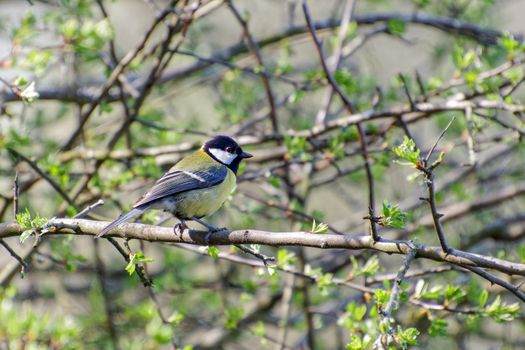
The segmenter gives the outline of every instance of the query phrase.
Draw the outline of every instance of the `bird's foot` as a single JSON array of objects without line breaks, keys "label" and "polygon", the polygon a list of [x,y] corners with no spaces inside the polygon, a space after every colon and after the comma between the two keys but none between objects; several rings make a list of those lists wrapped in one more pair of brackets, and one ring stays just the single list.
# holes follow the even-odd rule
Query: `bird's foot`
[{"label": "bird's foot", "polygon": [[191,220],[198,222],[198,223],[207,228],[209,232],[208,234],[214,233],[217,232],[225,231],[229,230],[225,227],[217,227],[207,223],[202,220],[193,217]]},{"label": "bird's foot", "polygon": [[183,222],[181,219],[181,221],[173,226],[173,230],[175,235],[177,235],[182,241],[183,239],[183,234],[184,230],[188,229],[188,227],[184,220]]}]

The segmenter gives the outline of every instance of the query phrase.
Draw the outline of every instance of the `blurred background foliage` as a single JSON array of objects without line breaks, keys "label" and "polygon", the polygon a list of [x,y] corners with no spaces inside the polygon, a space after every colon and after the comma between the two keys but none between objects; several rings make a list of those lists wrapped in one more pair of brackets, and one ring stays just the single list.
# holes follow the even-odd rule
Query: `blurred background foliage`
[{"label": "blurred background foliage", "polygon": [[[435,172],[437,201],[450,246],[515,262],[525,262],[524,185],[523,110],[524,52],[523,1],[514,0],[409,0],[309,1],[326,60],[337,83],[354,104],[352,117],[330,87],[298,1],[31,0],[0,1],[0,221],[14,221],[12,188],[16,173],[19,182],[18,221],[28,228],[40,227],[46,218],[72,216],[101,199],[106,202],[89,213],[93,219],[110,220],[126,209],[172,164],[215,134],[233,135],[255,157],[241,167],[237,192],[209,222],[232,229],[249,228],[271,231],[297,231],[368,234],[369,184],[354,119],[363,118],[381,236],[412,240],[425,244],[438,245],[428,207],[418,198],[426,196],[424,181],[413,167],[452,121],[436,151],[446,156]],[[372,349],[374,340],[388,331],[381,315],[403,257],[365,251],[325,250],[296,247],[251,247],[278,258],[276,267],[262,268],[233,247],[197,247],[141,242],[126,243],[128,262],[110,243],[71,235],[34,237],[29,230],[22,245],[16,236],[4,240],[29,263],[22,273],[8,250],[1,252],[0,349],[151,349],[180,347],[186,349]],[[403,282],[390,348],[453,349],[517,349],[525,347],[523,312],[516,297],[461,268],[419,260],[410,265],[415,274]],[[161,212],[149,212],[140,219],[145,223],[175,223]],[[354,6],[346,32],[339,33],[345,7]],[[144,287],[135,267],[152,278],[154,287]],[[521,288],[520,278],[503,276]]]}]

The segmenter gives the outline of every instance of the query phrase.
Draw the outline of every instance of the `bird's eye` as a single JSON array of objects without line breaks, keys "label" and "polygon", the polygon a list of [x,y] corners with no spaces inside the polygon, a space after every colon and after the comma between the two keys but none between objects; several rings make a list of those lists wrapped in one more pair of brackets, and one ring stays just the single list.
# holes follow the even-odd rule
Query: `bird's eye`
[{"label": "bird's eye", "polygon": [[233,153],[234,150],[233,147],[227,147],[226,150],[226,152],[231,153]]}]

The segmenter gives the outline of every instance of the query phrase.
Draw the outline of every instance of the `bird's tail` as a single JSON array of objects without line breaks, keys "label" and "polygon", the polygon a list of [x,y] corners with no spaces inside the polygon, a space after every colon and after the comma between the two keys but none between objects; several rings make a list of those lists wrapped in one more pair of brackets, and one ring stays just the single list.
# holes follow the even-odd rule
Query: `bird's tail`
[{"label": "bird's tail", "polygon": [[96,238],[97,238],[101,237],[107,233],[112,229],[138,215],[142,213],[145,209],[146,208],[142,208],[138,207],[140,208],[135,208],[133,209],[129,212],[121,216],[117,219],[102,229],[95,237]]}]

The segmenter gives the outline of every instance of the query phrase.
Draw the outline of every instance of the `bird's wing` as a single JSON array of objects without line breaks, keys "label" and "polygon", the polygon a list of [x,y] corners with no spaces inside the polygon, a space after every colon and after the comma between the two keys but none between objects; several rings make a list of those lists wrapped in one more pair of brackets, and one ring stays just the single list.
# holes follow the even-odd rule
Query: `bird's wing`
[{"label": "bird's wing", "polygon": [[215,186],[223,182],[227,175],[228,170],[226,166],[214,166],[206,171],[195,171],[173,170],[167,173],[157,181],[151,189],[147,192],[134,204],[134,208],[147,204],[162,198],[183,192]]}]

